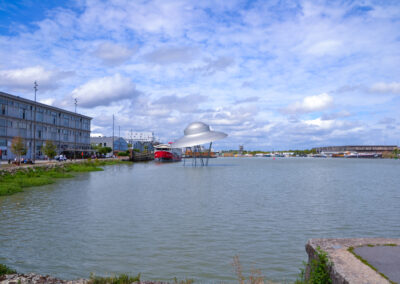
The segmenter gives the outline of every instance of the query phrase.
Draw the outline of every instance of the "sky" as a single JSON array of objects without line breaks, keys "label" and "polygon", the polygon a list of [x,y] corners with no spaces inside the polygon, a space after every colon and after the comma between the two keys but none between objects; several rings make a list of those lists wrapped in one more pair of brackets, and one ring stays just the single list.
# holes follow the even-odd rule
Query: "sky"
[{"label": "sky", "polygon": [[38,100],[44,103],[73,111],[75,97],[78,101],[78,113],[93,117],[91,127],[92,135],[112,135],[112,115],[122,136],[129,137],[130,131],[151,131],[163,142],[173,141],[181,137],[185,128],[190,122],[201,121],[210,125],[213,130],[226,132],[229,137],[214,144],[216,149],[237,149],[242,144],[246,150],[272,150],[305,149],[320,146],[366,144],[399,145],[400,139],[400,1],[218,1],[150,0],[146,1],[116,0],[107,1],[93,0],[60,1],[48,0],[0,0],[0,91],[30,99],[34,98],[33,81],[38,83]]}]

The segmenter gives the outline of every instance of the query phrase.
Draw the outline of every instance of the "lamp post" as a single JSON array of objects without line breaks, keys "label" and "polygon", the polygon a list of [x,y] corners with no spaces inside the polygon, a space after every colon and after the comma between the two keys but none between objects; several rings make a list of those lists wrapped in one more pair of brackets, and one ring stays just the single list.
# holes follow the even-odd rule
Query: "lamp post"
[{"label": "lamp post", "polygon": [[38,85],[36,81],[34,83],[34,115],[33,132],[33,147],[32,160],[34,164],[36,157],[36,97],[37,89]]},{"label": "lamp post", "polygon": [[112,132],[112,153],[114,156],[114,113],[113,115],[113,124],[112,129],[113,127]]}]

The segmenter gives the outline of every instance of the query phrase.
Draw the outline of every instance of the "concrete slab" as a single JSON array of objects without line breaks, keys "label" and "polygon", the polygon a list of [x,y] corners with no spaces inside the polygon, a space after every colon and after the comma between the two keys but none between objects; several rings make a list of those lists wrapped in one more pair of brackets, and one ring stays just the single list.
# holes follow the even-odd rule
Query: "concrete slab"
[{"label": "concrete slab", "polygon": [[[332,263],[330,270],[330,274],[333,284],[384,284],[391,283],[371,268],[363,263],[347,250],[351,247],[368,247],[367,245],[381,246],[389,244],[395,244],[400,247],[400,239],[372,238],[353,238],[351,239],[313,239],[309,240],[306,246],[306,250],[309,256],[309,260],[316,258],[316,253],[317,247],[328,253],[328,256]],[[390,265],[392,259],[397,262],[397,257],[391,257],[386,264],[380,267],[386,267],[390,271],[397,271],[397,268],[392,269]],[[378,248],[372,256],[372,259],[377,256],[380,251]],[[397,248],[394,246],[383,246],[390,249]],[[387,274],[382,271],[385,275],[389,277]],[[394,252],[396,254],[397,250]]]},{"label": "concrete slab", "polygon": [[374,267],[380,272],[387,276],[391,281],[400,283],[400,246],[376,246],[372,247],[368,246],[361,247],[354,248],[354,253],[361,257]]}]

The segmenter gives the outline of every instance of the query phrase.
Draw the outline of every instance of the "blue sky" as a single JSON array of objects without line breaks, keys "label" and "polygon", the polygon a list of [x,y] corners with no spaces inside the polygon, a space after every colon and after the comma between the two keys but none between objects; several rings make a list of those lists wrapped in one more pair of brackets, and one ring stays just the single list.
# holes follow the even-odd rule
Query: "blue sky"
[{"label": "blue sky", "polygon": [[116,114],[116,125],[121,127],[121,135],[131,131],[153,131],[164,143],[179,138],[187,124],[193,121],[202,121],[211,125],[213,129],[226,132],[230,136],[214,145],[218,149],[236,148],[243,143],[246,149],[300,149],[318,146],[352,144],[400,144],[400,3],[396,1],[167,1],[92,0],[60,1],[0,1],[0,90],[27,98],[33,98],[33,81],[37,80],[39,85],[38,97],[43,102],[73,111],[73,98],[78,98],[78,111],[93,117],[92,134],[111,135],[112,115]]}]

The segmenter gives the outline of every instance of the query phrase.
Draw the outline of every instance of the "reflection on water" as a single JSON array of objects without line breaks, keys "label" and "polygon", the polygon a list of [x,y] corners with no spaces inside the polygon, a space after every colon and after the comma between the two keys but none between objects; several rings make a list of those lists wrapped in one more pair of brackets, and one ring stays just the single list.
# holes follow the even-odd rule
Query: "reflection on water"
[{"label": "reflection on water", "polygon": [[0,198],[0,263],[5,263],[22,272],[36,272],[70,279],[89,276],[90,271],[99,275],[114,273],[141,272],[143,279],[193,278],[197,280],[230,282],[235,279],[232,263],[233,255],[239,255],[245,271],[254,268],[260,269],[270,280],[294,280],[306,255],[304,248],[307,239],[321,237],[400,237],[398,218],[400,214],[400,162],[393,160],[323,159],[291,158],[287,159],[251,158],[219,158],[211,160],[209,167],[183,167],[183,163],[157,164],[153,162],[106,167],[106,171],[81,174],[75,179],[65,179],[55,184],[27,190],[23,193]]}]

